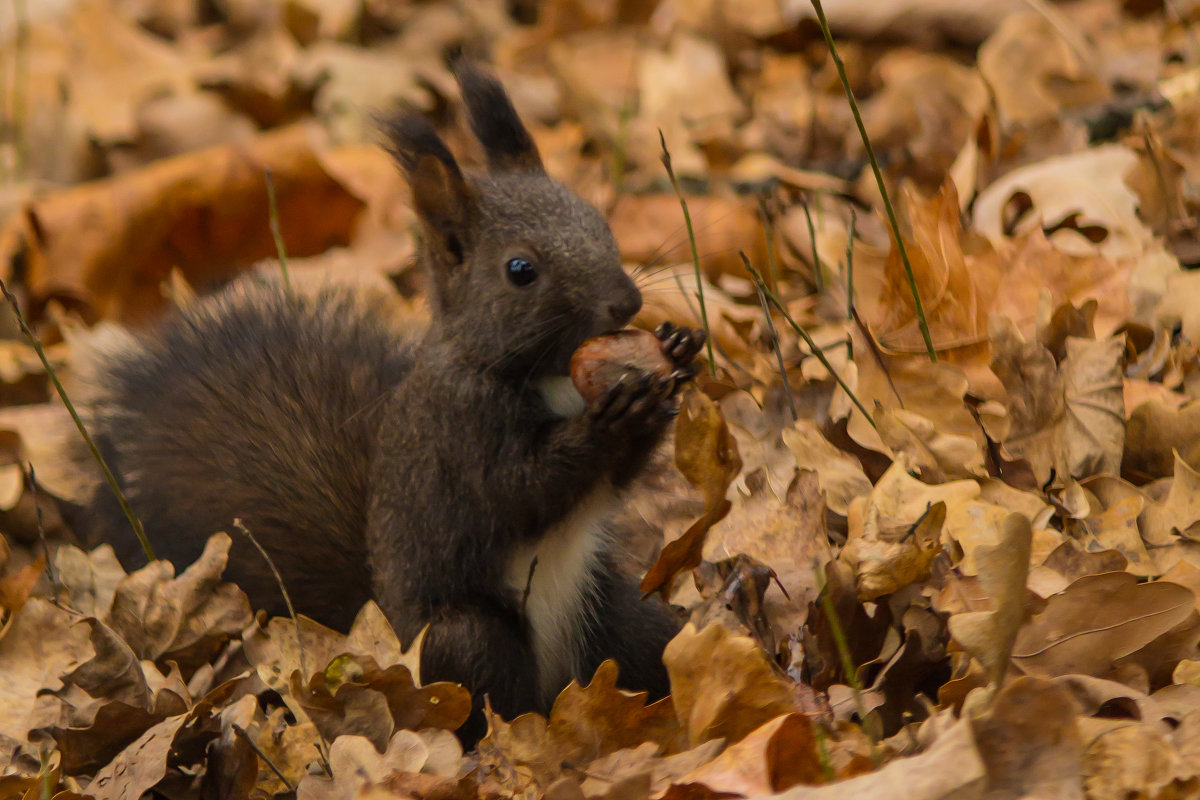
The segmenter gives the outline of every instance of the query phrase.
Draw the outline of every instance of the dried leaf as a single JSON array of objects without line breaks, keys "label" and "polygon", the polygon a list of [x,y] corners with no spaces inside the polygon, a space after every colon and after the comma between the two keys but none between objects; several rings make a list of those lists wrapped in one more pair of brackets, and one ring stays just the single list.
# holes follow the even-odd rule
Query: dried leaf
[{"label": "dried leaf", "polygon": [[981,585],[993,602],[993,611],[971,612],[952,616],[948,622],[951,635],[985,666],[993,687],[1002,685],[1014,644],[1024,616],[1026,579],[1028,575],[1032,530],[1028,520],[1019,514],[1010,514],[1001,522],[996,545],[980,545],[976,552]]},{"label": "dried leaf", "polygon": [[1046,607],[1021,628],[1013,651],[1013,660],[1025,672],[1051,677],[1073,673],[1106,677],[1117,660],[1134,653],[1168,632],[1195,612],[1195,598],[1188,589],[1161,581],[1139,584],[1136,577],[1127,573],[1115,572],[1081,577],[1060,593],[1049,598]]},{"label": "dried leaf", "polygon": [[699,631],[691,623],[668,644],[663,657],[671,680],[672,698],[678,718],[686,730],[689,742],[693,745],[722,737],[731,743],[739,741],[760,725],[782,714],[797,710],[791,687],[772,667],[753,639],[733,634],[719,625],[710,625]]},{"label": "dried leaf", "polygon": [[724,496],[729,485],[740,471],[742,465],[736,442],[731,435],[719,406],[700,391],[694,389],[685,395],[675,430],[676,466],[689,482],[703,491],[705,498],[705,513],[681,537],[665,546],[658,560],[642,580],[641,591],[647,595],[657,591],[668,597],[674,580],[679,573],[699,565],[706,535],[711,527],[728,513],[731,503]]}]

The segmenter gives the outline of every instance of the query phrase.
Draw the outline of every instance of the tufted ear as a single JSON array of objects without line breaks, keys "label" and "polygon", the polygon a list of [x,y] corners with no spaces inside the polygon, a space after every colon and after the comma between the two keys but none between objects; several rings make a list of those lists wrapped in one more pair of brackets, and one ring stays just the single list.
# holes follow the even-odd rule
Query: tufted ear
[{"label": "tufted ear", "polygon": [[395,116],[381,119],[380,124],[387,137],[388,149],[406,175],[411,189],[413,205],[426,231],[430,257],[435,267],[452,267],[462,263],[469,245],[475,205],[473,193],[455,159],[432,125],[425,118],[409,113],[402,113]]},{"label": "tufted ear", "polygon": [[389,116],[381,115],[376,118],[377,123],[387,139],[386,147],[403,171],[411,178],[420,158],[427,155],[435,157],[441,161],[450,169],[456,172],[460,172],[457,162],[430,122],[418,114],[405,110]]},{"label": "tufted ear", "polygon": [[544,168],[533,139],[519,118],[508,95],[498,80],[464,59],[456,64],[455,72],[467,111],[471,129],[484,147],[490,169],[498,171],[540,171]]}]

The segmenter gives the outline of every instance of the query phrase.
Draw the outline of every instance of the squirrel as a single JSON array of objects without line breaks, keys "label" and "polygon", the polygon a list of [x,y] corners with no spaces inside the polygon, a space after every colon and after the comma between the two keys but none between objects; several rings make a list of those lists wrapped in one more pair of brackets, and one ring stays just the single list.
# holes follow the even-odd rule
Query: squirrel
[{"label": "squirrel", "polygon": [[[279,283],[240,280],[167,316],[148,332],[98,336],[82,355],[87,423],[160,556],[182,566],[198,557],[208,536],[241,520],[270,554],[300,613],[345,631],[364,602],[376,600],[403,642],[422,632],[421,680],[458,682],[471,690],[475,708],[459,736],[471,744],[484,733],[483,698],[504,718],[548,707],[570,679],[588,680],[602,659],[616,659],[622,686],[661,698],[670,691],[661,651],[681,624],[668,605],[656,598],[642,599],[634,578],[617,569],[611,519],[621,492],[642,472],[678,409],[677,392],[693,376],[704,333],[664,323],[655,333],[675,372],[627,376],[588,403],[573,389],[568,374],[571,355],[585,339],[626,326],[641,308],[641,292],[623,269],[612,232],[599,212],[546,174],[537,147],[498,80],[469,62],[454,68],[472,132],[484,147],[486,172],[464,172],[428,119],[407,110],[380,120],[390,153],[407,179],[421,227],[418,259],[429,277],[430,322],[423,331],[405,323],[381,296],[331,286],[309,296],[285,291]],[[86,541],[111,543],[127,567],[144,558],[114,495],[100,485],[72,516]],[[242,587],[255,607],[286,614],[270,565],[240,536],[235,538],[225,576]]]}]

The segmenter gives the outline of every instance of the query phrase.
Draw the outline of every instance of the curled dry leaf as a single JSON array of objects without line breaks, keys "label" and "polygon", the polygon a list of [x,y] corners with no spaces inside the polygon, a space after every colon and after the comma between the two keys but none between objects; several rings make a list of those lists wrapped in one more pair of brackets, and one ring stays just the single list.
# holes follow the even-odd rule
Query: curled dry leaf
[{"label": "curled dry leaf", "polygon": [[461,747],[454,735],[444,730],[416,731],[400,730],[388,740],[382,752],[362,736],[341,736],[331,743],[329,761],[332,777],[321,775],[308,775],[297,785],[297,797],[306,800],[338,800],[357,796],[366,787],[383,782],[394,773],[422,773],[444,779],[451,779],[457,776],[462,759]]},{"label": "curled dry leaf", "polygon": [[1194,469],[1200,467],[1200,403],[1192,402],[1176,407],[1168,406],[1160,397],[1143,403],[1132,409],[1126,424],[1124,449],[1120,474],[1139,482],[1172,475],[1175,471],[1175,452]]},{"label": "curled dry leaf", "polygon": [[813,785],[824,782],[824,774],[813,728],[807,717],[798,713],[791,713],[766,723],[726,750],[711,762],[678,779],[679,784],[698,783],[717,793],[728,793],[749,797],[783,791],[799,784]]},{"label": "curled dry leaf", "polygon": [[845,798],[861,798],[865,800],[941,800],[952,797],[956,800],[974,800],[984,797],[987,786],[987,772],[969,720],[960,720],[938,735],[921,754],[905,758],[897,759],[870,773],[821,787],[796,787],[771,796],[780,800],[841,800]]},{"label": "curled dry leaf", "polygon": [[893,592],[927,575],[930,564],[941,548],[942,525],[958,527],[970,521],[967,502],[979,497],[979,485],[973,481],[960,481],[934,486],[922,483],[906,473],[903,460],[897,460],[880,479],[867,497],[857,499],[850,507],[848,540],[838,560],[854,569],[860,599],[869,599]]},{"label": "curled dry leaf", "polygon": [[682,749],[680,726],[670,700],[666,699],[647,705],[645,693],[627,692],[616,687],[618,669],[614,661],[606,660],[598,668],[591,682],[584,687],[573,681],[557,698],[548,718],[535,713],[524,714],[509,723],[488,711],[489,732],[479,745],[480,761],[490,780],[497,782],[515,794],[531,784],[546,789],[562,776],[565,765],[582,765],[649,742],[654,753],[673,752]]},{"label": "curled dry leaf", "polygon": [[1004,444],[1011,454],[1028,459],[1040,484],[1048,482],[1052,470],[1061,476],[1078,478],[1119,471],[1124,440],[1124,404],[1121,369],[1125,343],[1118,337],[1097,341],[1072,338],[1067,339],[1067,358],[1058,366],[1048,349],[1038,343],[1024,341],[1008,319],[995,318],[992,331],[992,368],[1010,394],[1009,411],[1013,423]]},{"label": "curled dry leaf", "polygon": [[219,582],[227,561],[231,540],[227,533],[217,533],[210,537],[201,556],[177,578],[170,563],[157,561],[130,575],[118,584],[107,622],[139,657],[153,660],[169,655],[183,663],[189,654],[207,660],[207,651],[220,642],[241,632],[252,619],[247,598],[236,586]]},{"label": "curled dry leaf", "polygon": [[928,577],[931,563],[941,550],[942,529],[946,519],[946,504],[940,500],[934,503],[913,523],[896,523],[881,516],[879,506],[858,500],[850,509],[848,539],[838,558],[853,570],[856,576],[858,596],[863,600],[871,600],[894,592]]},{"label": "curled dry leaf", "polygon": [[690,622],[668,645],[663,656],[670,678],[675,711],[691,745],[722,737],[731,743],[739,741],[756,728],[779,715],[799,710],[791,685],[777,672],[752,638],[732,633],[720,625],[710,625],[699,631]]},{"label": "curled dry leaf", "polygon": [[669,596],[673,582],[678,574],[699,565],[706,536],[710,528],[727,514],[732,504],[724,497],[730,484],[740,471],[742,465],[736,442],[730,432],[719,406],[699,390],[693,388],[686,392],[675,428],[675,458],[678,469],[690,483],[703,491],[705,499],[705,513],[682,536],[664,547],[659,558],[643,579],[640,590],[646,595],[658,591],[665,597]]},{"label": "curled dry leaf", "polygon": [[1027,622],[1019,631],[1013,651],[1014,662],[1027,673],[1051,677],[1073,673],[1104,677],[1109,675],[1118,661],[1139,651],[1195,614],[1195,596],[1186,588],[1163,581],[1138,583],[1136,576],[1122,571],[1081,577],[1061,592],[1048,599],[1045,609]]},{"label": "curled dry leaf", "polygon": [[0,662],[6,666],[0,673],[0,761],[8,762],[27,737],[30,730],[53,724],[59,715],[58,703],[54,698],[38,694],[45,689],[55,690],[63,687],[60,676],[68,671],[70,665],[86,661],[92,653],[87,627],[75,625],[78,617],[42,598],[31,598],[0,633]]},{"label": "curled dry leaf", "polygon": [[129,322],[146,321],[165,307],[158,286],[176,266],[193,285],[209,285],[228,280],[254,262],[277,253],[268,222],[264,170],[272,170],[279,200],[279,220],[289,255],[311,255],[348,241],[351,227],[364,204],[328,174],[314,154],[314,130],[300,126],[260,135],[247,145],[218,147],[167,159],[116,177],[68,188],[35,201],[0,229],[0,253],[7,262],[24,251],[28,270],[26,284],[39,301],[61,293],[86,296],[99,316]]},{"label": "curled dry leaf", "polygon": [[980,583],[993,602],[993,610],[958,614],[950,617],[948,624],[953,637],[984,665],[993,687],[1002,685],[1016,637],[1024,615],[1025,585],[1028,574],[1032,531],[1029,521],[1019,514],[1013,513],[1005,517],[998,530],[998,542],[994,545],[981,545],[976,551]]},{"label": "curled dry leaf", "polygon": [[856,498],[868,494],[871,490],[871,483],[863,471],[861,463],[850,454],[836,447],[827,440],[811,420],[801,419],[790,429],[785,429],[782,434],[783,440],[795,456],[796,464],[801,470],[811,470],[815,473],[829,509],[842,516],[847,516],[849,503]]},{"label": "curled dry leaf", "polygon": [[1077,706],[1068,690],[1053,682],[1031,677],[1022,677],[1014,680],[998,693],[987,712],[972,720],[979,753],[986,765],[989,778],[989,798],[1003,798],[1052,797],[1064,800],[1082,800],[1081,771],[1081,736],[1076,724]]}]

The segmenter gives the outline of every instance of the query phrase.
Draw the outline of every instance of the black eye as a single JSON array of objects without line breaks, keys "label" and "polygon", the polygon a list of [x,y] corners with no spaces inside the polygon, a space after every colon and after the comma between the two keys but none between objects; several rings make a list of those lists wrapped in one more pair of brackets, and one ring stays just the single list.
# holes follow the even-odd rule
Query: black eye
[{"label": "black eye", "polygon": [[507,276],[510,282],[516,286],[523,287],[532,283],[537,278],[537,273],[531,262],[524,258],[517,257],[509,260],[506,265]]}]

